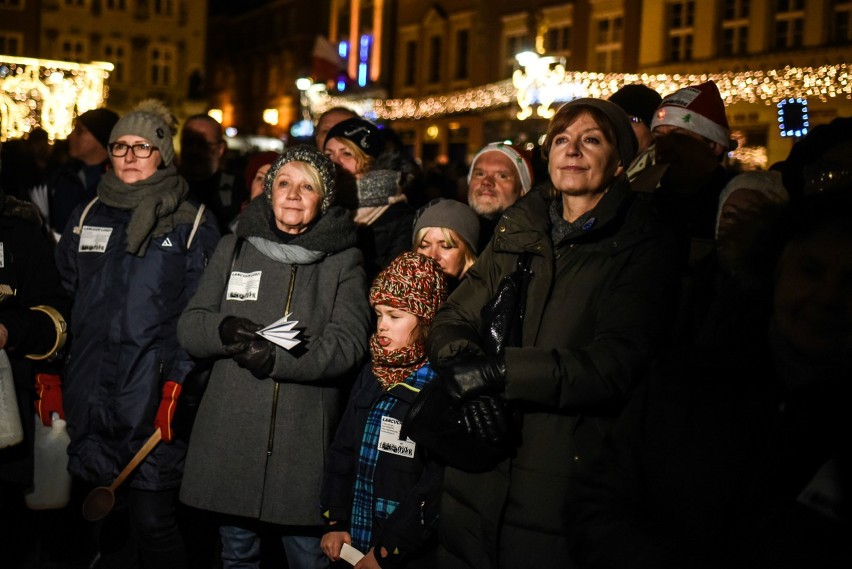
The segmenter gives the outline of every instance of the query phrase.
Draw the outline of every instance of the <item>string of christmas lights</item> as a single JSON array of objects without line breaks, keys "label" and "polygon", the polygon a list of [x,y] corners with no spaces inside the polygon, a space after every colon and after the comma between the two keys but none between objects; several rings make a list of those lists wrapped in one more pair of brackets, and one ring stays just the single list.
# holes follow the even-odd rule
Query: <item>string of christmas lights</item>
[{"label": "string of christmas lights", "polygon": [[85,111],[102,106],[107,96],[106,81],[114,66],[106,62],[94,62],[87,64],[31,58],[17,58],[2,56],[0,60],[0,141],[24,136],[37,126],[43,128],[51,139],[65,139],[72,129],[74,117]]},{"label": "string of christmas lights", "polygon": [[[815,67],[789,67],[765,71],[749,71],[734,73],[679,74],[632,74],[567,71],[555,101],[566,101],[581,96],[607,98],[624,84],[641,83],[654,89],[664,96],[680,88],[713,80],[717,85],[726,105],[742,102],[772,104],[789,97],[804,97],[826,101],[831,98],[840,97],[852,98],[852,87],[848,63]],[[353,100],[347,97],[333,96],[320,92],[311,98],[312,112],[319,113],[334,106],[356,107],[361,113],[383,120],[435,118],[458,113],[493,109],[518,102],[518,92],[510,78],[499,82],[446,94],[418,98]]]}]

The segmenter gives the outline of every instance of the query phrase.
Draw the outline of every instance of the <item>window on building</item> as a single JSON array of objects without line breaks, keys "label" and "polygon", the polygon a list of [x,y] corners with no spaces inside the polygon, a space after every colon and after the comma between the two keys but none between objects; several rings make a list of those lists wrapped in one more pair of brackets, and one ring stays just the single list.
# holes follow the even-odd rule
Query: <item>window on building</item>
[{"label": "window on building", "polygon": [[110,82],[119,83],[124,83],[128,80],[127,73],[129,52],[129,48],[128,44],[121,42],[107,41],[102,45],[103,59],[113,64],[114,68],[110,76]]},{"label": "window on building", "polygon": [[73,37],[67,36],[60,39],[59,44],[59,59],[68,61],[83,62],[89,60],[89,49],[88,42],[85,38],[79,37]]},{"label": "window on building", "polygon": [[4,8],[13,9],[23,9],[25,6],[25,0],[0,0],[0,9]]},{"label": "window on building", "polygon": [[731,56],[745,54],[748,50],[748,39],[750,8],[750,0],[725,0],[723,7],[722,22],[722,36],[721,55],[726,56]]},{"label": "window on building", "polygon": [[431,84],[440,83],[442,78],[441,68],[442,64],[442,49],[443,45],[442,38],[436,35],[431,37],[429,41],[429,55],[428,78],[428,82]]},{"label": "window on building", "polygon": [[104,4],[107,10],[114,11],[127,11],[127,0],[105,0]]},{"label": "window on building", "polygon": [[833,19],[832,42],[837,43],[847,43],[852,42],[852,0],[834,0],[833,5]]},{"label": "window on building", "polygon": [[169,17],[174,15],[175,1],[173,0],[153,0],[152,5],[152,10],[155,15],[161,16],[165,16]]},{"label": "window on building", "polygon": [[407,41],[405,45],[405,69],[403,74],[404,80],[404,86],[415,86],[418,66],[417,63],[418,54],[417,43],[416,41]]},{"label": "window on building", "polygon": [[776,49],[785,49],[802,47],[803,43],[804,21],[805,14],[804,9],[805,0],[776,0],[775,23],[775,39],[774,44]]},{"label": "window on building", "polygon": [[0,53],[13,56],[21,55],[23,51],[23,38],[22,34],[4,31],[0,33]]},{"label": "window on building", "polygon": [[597,19],[596,24],[596,37],[595,49],[596,71],[603,72],[620,71],[622,58],[623,26],[623,16],[619,14],[611,16]]},{"label": "window on building", "polygon": [[556,27],[550,27],[545,34],[545,49],[548,54],[563,54],[571,50],[571,25],[564,25]]},{"label": "window on building", "polygon": [[77,8],[86,8],[88,0],[63,0],[64,6],[68,7]]},{"label": "window on building", "polygon": [[668,37],[668,60],[673,61],[688,61],[692,59],[694,34],[694,18],[695,4],[694,0],[676,0],[668,3],[667,7]]},{"label": "window on building", "polygon": [[515,56],[520,52],[526,48],[527,36],[526,31],[509,35],[506,36],[505,43],[506,56],[505,63],[505,76],[511,76],[513,73],[516,66],[516,61]]},{"label": "window on building", "polygon": [[176,59],[174,47],[163,45],[154,45],[149,48],[148,56],[149,66],[149,82],[152,87],[172,87],[175,79],[175,65]]},{"label": "window on building", "polygon": [[469,44],[469,29],[456,30],[455,39],[455,50],[454,54],[455,58],[453,77],[454,80],[465,80],[469,78],[468,52]]}]

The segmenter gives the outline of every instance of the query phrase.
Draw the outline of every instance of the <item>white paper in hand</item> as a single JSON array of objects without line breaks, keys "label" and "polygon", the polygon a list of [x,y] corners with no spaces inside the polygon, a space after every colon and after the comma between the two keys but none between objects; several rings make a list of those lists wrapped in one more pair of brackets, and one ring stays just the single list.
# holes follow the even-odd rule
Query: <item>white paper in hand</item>
[{"label": "white paper in hand", "polygon": [[299,331],[293,329],[298,322],[289,320],[290,314],[288,313],[283,318],[256,332],[260,336],[285,349],[290,350],[299,344],[301,340],[297,338]]},{"label": "white paper in hand", "polygon": [[353,566],[364,557],[364,554],[357,549],[346,543],[344,543],[341,550],[340,555],[341,558]]}]

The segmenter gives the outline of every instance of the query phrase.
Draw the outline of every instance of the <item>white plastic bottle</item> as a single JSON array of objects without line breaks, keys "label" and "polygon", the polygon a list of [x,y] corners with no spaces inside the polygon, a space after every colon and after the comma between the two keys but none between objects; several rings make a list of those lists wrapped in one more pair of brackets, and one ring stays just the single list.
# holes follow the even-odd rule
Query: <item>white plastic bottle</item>
[{"label": "white plastic bottle", "polygon": [[23,439],[23,433],[22,426],[14,384],[11,365],[5,350],[0,350],[0,449],[20,443]]},{"label": "white plastic bottle", "polygon": [[67,469],[68,460],[67,451],[70,439],[66,429],[66,421],[59,419],[58,413],[52,413],[52,426],[46,428],[41,422],[37,415],[34,416],[36,429],[34,449],[34,490],[25,496],[27,506],[32,510],[57,509],[66,506],[70,498],[71,477]]}]

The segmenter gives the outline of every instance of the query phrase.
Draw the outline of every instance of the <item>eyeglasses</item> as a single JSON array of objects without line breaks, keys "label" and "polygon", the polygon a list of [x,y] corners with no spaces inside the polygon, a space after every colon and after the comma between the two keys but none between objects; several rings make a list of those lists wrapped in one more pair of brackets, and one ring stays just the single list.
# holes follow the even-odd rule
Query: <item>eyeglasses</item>
[{"label": "eyeglasses", "polygon": [[155,150],[160,150],[156,147],[147,143],[139,143],[131,145],[119,142],[115,142],[108,145],[110,152],[113,157],[123,157],[127,154],[128,150],[137,158],[145,159],[150,157]]}]

